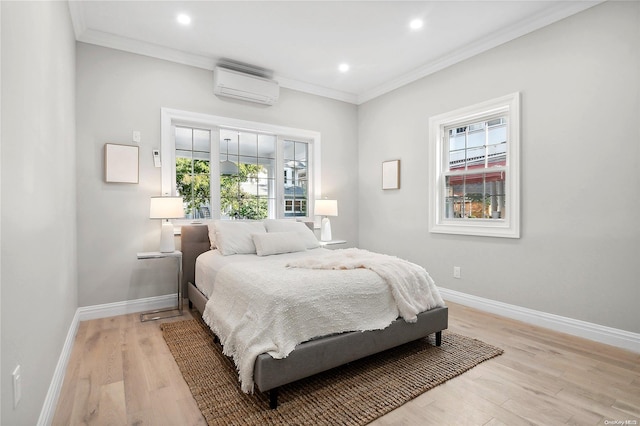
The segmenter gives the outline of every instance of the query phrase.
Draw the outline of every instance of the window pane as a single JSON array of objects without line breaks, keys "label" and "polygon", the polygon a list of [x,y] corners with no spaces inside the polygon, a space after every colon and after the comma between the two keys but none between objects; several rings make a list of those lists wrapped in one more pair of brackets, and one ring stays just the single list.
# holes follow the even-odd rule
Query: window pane
[{"label": "window pane", "polygon": [[283,144],[283,156],[285,163],[291,160],[295,160],[295,142],[291,141],[285,140]]},{"label": "window pane", "polygon": [[295,198],[301,198],[306,199],[307,197],[308,180],[300,180],[298,184],[299,191],[299,195]]},{"label": "window pane", "polygon": [[468,131],[468,136],[467,147],[471,148],[476,147],[482,147],[485,143],[485,129],[483,123],[479,123],[474,125],[469,126]]},{"label": "window pane", "polygon": [[228,142],[229,160],[237,163],[237,169],[229,176],[221,176],[220,184],[222,217],[227,218],[252,219],[263,219],[269,217],[275,217],[275,200],[276,188],[275,183],[276,151],[276,137],[271,135],[261,135],[249,132],[236,132],[233,136],[229,131],[221,132],[221,136],[227,136],[228,141],[221,141],[221,158],[224,162],[227,157],[227,144]]},{"label": "window pane", "polygon": [[192,143],[192,138],[193,130],[190,128],[176,127],[175,138],[175,150],[187,150],[191,151],[193,146]]},{"label": "window pane", "polygon": [[266,219],[268,216],[268,201],[254,196],[250,196],[237,201],[237,207],[232,217],[233,218],[241,219],[245,218],[258,219]]},{"label": "window pane", "polygon": [[266,176],[271,178],[275,177],[275,173],[276,163],[275,159],[263,158],[258,158],[258,163],[261,167],[261,173],[266,174]]},{"label": "window pane", "polygon": [[240,164],[248,166],[247,173],[252,172],[250,173],[255,173],[257,168],[258,162],[258,158],[254,156],[253,157],[245,156],[240,156],[239,159]]},{"label": "window pane", "polygon": [[506,218],[504,183],[505,185],[505,172],[495,172],[493,173],[481,173],[446,177],[445,217],[449,219],[457,218],[472,219],[502,219]]},{"label": "window pane", "polygon": [[467,167],[477,164],[484,165],[485,155],[485,151],[484,146],[480,146],[482,147],[468,148],[466,151],[466,161]]},{"label": "window pane", "polygon": [[184,201],[185,217],[189,219],[196,219],[209,218],[211,209],[210,202],[210,131],[206,130],[183,127],[176,127],[175,137],[176,141],[176,189],[177,195],[182,196]]},{"label": "window pane", "polygon": [[211,144],[210,137],[210,131],[206,130],[198,129],[193,129],[193,150],[205,153],[209,153]]},{"label": "window pane", "polygon": [[304,142],[294,141],[284,141],[284,169],[283,174],[284,182],[285,216],[290,217],[294,217],[307,216],[308,192],[308,175],[307,171],[308,163],[308,154],[309,144]]},{"label": "window pane", "polygon": [[191,160],[193,157],[193,151],[180,150],[176,150],[176,158],[185,158]]},{"label": "window pane", "polygon": [[276,137],[272,135],[258,135],[258,157],[263,158],[276,159]]},{"label": "window pane", "polygon": [[266,178],[260,177],[257,182],[258,187],[257,192],[259,196],[267,198],[274,198],[275,190],[274,192],[275,184],[275,179],[270,178]]},{"label": "window pane", "polygon": [[240,133],[239,144],[239,156],[248,156],[257,157],[258,152],[257,145],[257,134],[251,133]]},{"label": "window pane", "polygon": [[462,127],[448,128],[446,133],[449,139],[448,144],[448,170],[468,170],[468,168],[505,166],[507,141],[506,142],[507,129],[505,116],[494,119],[474,123]]}]

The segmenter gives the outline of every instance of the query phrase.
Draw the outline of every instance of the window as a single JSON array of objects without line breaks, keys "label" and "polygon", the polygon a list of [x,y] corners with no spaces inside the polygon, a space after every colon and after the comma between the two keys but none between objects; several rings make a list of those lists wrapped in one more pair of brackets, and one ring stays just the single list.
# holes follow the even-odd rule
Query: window
[{"label": "window", "polygon": [[433,117],[429,120],[430,132],[430,159],[429,192],[431,196],[429,220],[430,232],[519,238],[519,93],[511,95]]},{"label": "window", "polygon": [[211,218],[232,219],[256,219],[294,217],[310,220],[314,198],[320,196],[320,135],[316,132],[233,119],[179,111],[162,108],[161,121],[162,190],[163,194],[180,195],[184,198],[185,215],[188,222]]},{"label": "window", "polygon": [[207,219],[211,217],[211,183],[210,170],[211,148],[211,131],[206,129],[200,129],[181,126],[175,126],[175,160],[176,194],[182,196],[185,204],[185,217],[192,219]]}]

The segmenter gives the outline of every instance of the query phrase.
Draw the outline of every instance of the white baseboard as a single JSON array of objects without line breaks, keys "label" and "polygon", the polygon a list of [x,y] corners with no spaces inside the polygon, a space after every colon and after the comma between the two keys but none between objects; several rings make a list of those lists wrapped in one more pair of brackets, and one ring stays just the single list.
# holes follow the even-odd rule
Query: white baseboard
[{"label": "white baseboard", "polygon": [[640,353],[640,334],[583,321],[521,307],[475,296],[449,289],[439,287],[440,293],[444,299],[467,306],[527,323],[595,341]]},{"label": "white baseboard", "polygon": [[37,424],[39,426],[51,425],[54,416],[59,396],[62,386],[68,363],[72,350],[79,323],[79,315],[77,310],[73,318],[70,326],[59,358],[55,368],[53,377],[48,390]]},{"label": "white baseboard", "polygon": [[167,295],[158,296],[140,299],[83,307],[78,308],[79,316],[80,321],[103,318],[158,309],[168,308],[176,305],[177,297],[176,293]]},{"label": "white baseboard", "polygon": [[37,423],[38,426],[47,426],[51,424],[54,416],[65,375],[80,321],[102,318],[171,307],[175,306],[177,298],[176,294],[165,295],[141,299],[78,308],[72,320],[59,358]]}]

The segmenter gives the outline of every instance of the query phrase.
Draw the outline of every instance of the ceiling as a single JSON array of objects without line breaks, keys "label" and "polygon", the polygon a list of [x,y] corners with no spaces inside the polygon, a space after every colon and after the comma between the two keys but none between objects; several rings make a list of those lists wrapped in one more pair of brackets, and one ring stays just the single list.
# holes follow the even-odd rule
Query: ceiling
[{"label": "ceiling", "polygon": [[[465,59],[593,6],[602,1],[514,1],[191,1],[73,1],[69,2],[76,37],[79,41],[150,56],[212,70],[222,57],[273,70],[273,78],[284,87],[359,104]],[[190,15],[190,25],[181,25],[176,18],[181,13]],[[413,31],[408,25],[414,19],[422,19],[423,27]],[[351,68],[346,72],[339,72],[338,65],[348,63]]]}]

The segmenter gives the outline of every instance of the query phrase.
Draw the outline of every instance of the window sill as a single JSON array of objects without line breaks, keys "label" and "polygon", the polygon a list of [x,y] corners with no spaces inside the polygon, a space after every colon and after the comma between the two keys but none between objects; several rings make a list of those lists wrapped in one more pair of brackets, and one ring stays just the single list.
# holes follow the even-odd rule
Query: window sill
[{"label": "window sill", "polygon": [[430,225],[429,231],[433,233],[493,237],[510,238],[520,238],[520,234],[517,226],[505,220],[497,219],[475,219],[471,221],[451,221],[440,223]]}]

